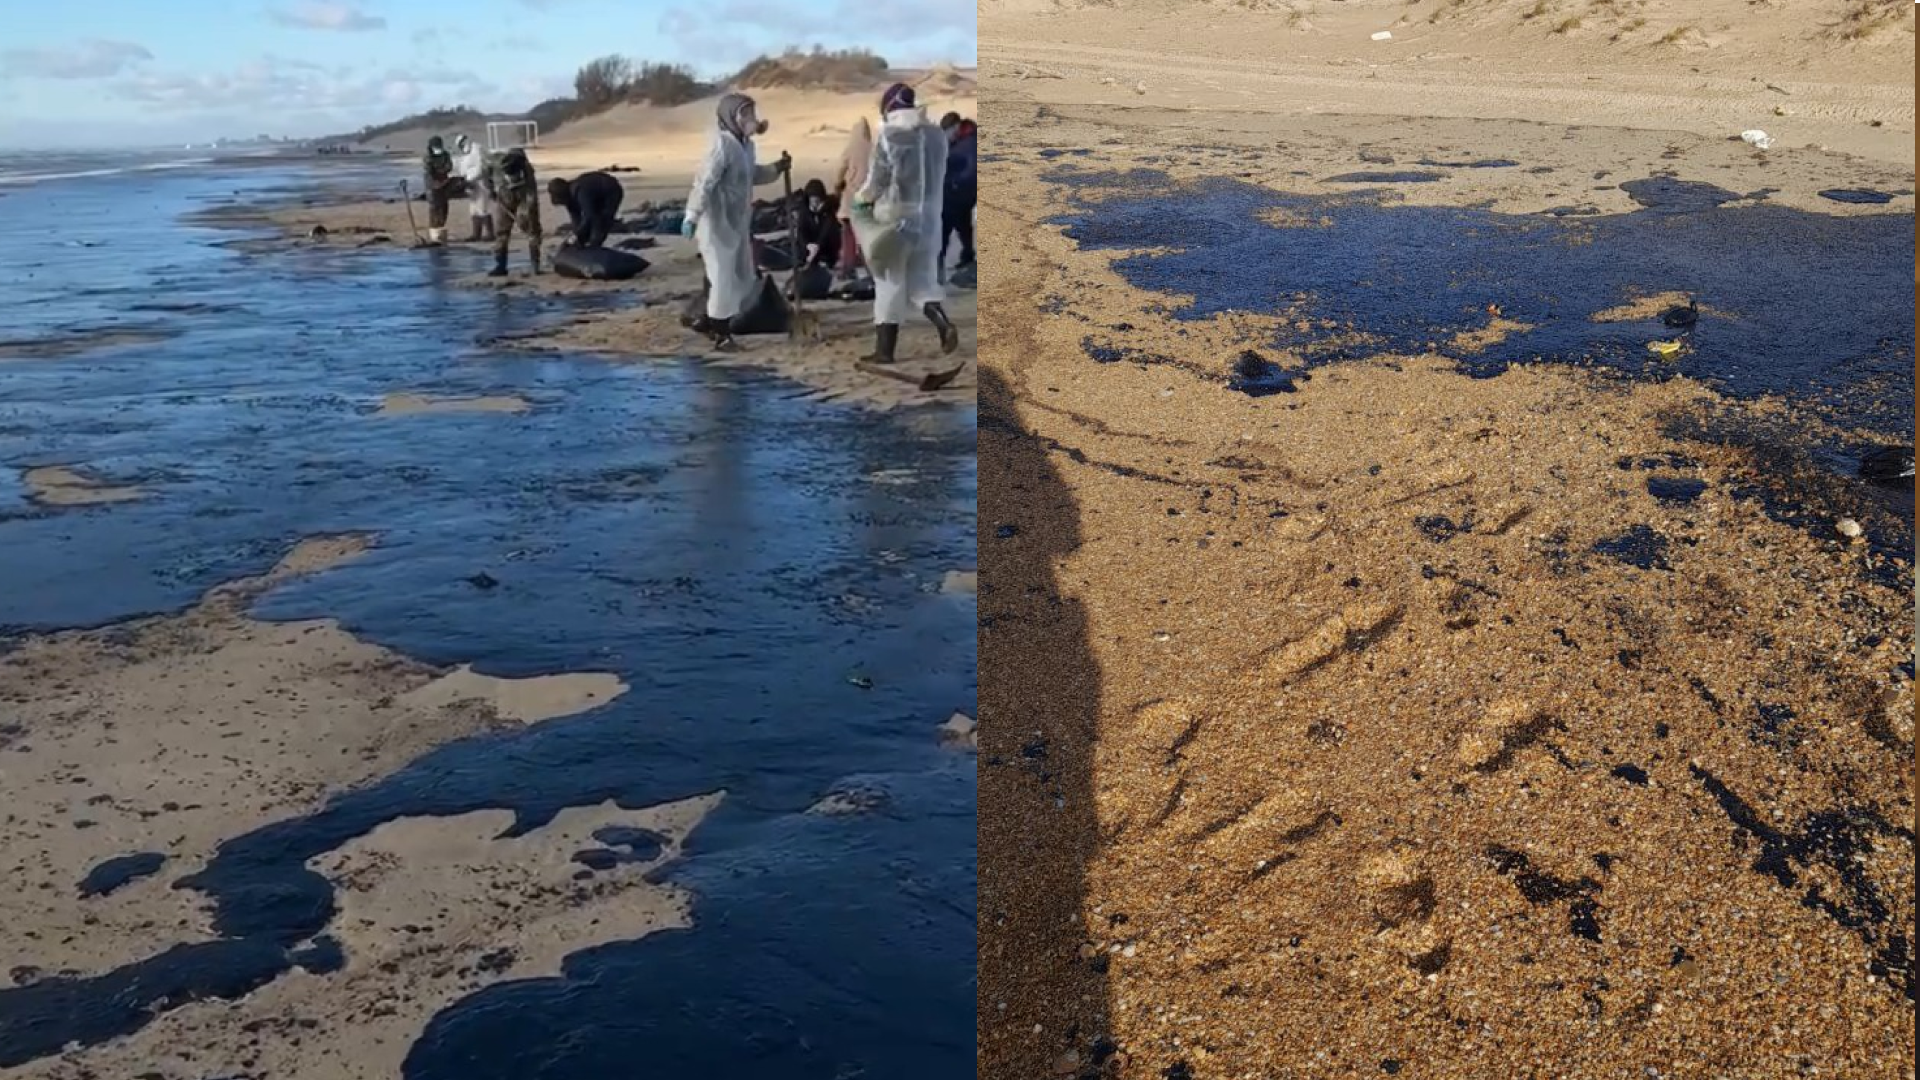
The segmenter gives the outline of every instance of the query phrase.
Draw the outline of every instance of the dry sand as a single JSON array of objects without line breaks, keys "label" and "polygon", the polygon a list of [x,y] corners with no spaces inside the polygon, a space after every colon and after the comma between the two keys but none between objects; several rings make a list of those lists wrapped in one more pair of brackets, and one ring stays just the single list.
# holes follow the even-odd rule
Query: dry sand
[{"label": "dry sand", "polygon": [[[581,352],[627,363],[698,355],[713,363],[767,369],[802,384],[813,397],[881,411],[933,403],[971,403],[976,392],[973,371],[975,300],[972,290],[951,289],[947,310],[963,339],[952,359],[940,356],[931,328],[922,323],[908,326],[901,337],[899,370],[916,378],[969,360],[958,379],[930,394],[905,381],[860,370],[854,361],[872,348],[871,304],[824,301],[807,305],[819,318],[819,339],[794,341],[778,336],[745,337],[739,354],[713,354],[706,339],[680,326],[679,311],[701,288],[701,267],[691,242],[665,235],[639,252],[652,266],[632,282],[589,282],[527,273],[524,240],[512,241],[509,278],[495,280],[477,272],[459,283],[470,288],[522,290],[548,294],[608,293],[635,298],[634,306],[572,319],[548,331],[500,343],[521,348]],[[567,176],[613,164],[640,171],[617,173],[627,193],[622,212],[630,214],[644,202],[684,200],[713,125],[711,101],[673,109],[621,107],[552,132],[532,156],[541,176]],[[761,141],[763,157],[792,152],[796,189],[815,176],[828,181],[855,117],[874,113],[878,96],[770,91],[757,95],[774,128]],[[220,219],[237,224],[262,223],[278,228],[284,237],[265,246],[311,244],[379,250],[411,247],[426,220],[424,204],[414,203],[411,223],[407,204],[397,201],[317,202],[269,211],[262,220],[227,214]],[[944,80],[922,99],[934,116],[951,109],[970,115],[976,110],[969,81]],[[558,247],[566,212],[542,204],[548,260]],[[456,245],[467,245],[465,203],[455,202],[448,230]],[[760,198],[778,197],[781,188],[772,185],[757,192]]]},{"label": "dry sand", "polygon": [[[254,600],[285,579],[327,570],[367,551],[369,537],[345,536],[305,540],[266,575],[222,585],[182,614],[24,639],[0,661],[0,757],[9,800],[0,837],[12,884],[0,901],[0,944],[18,984],[49,974],[95,974],[175,945],[211,939],[208,913],[198,896],[170,885],[203,866],[219,843],[267,824],[314,811],[335,794],[377,779],[448,741],[589,710],[625,693],[625,684],[603,672],[508,680],[433,668],[355,638],[330,619],[268,624],[247,614]],[[133,1037],[11,1073],[23,1076],[127,1075],[168,1062],[231,1070],[273,1066],[273,1075],[391,1077],[411,1034],[438,1007],[487,980],[552,972],[564,953],[685,921],[683,898],[639,881],[639,863],[576,884],[566,860],[601,824],[635,824],[663,834],[669,859],[712,799],[649,809],[579,808],[526,838],[498,840],[509,814],[394,822],[314,862],[345,889],[344,914],[332,926],[348,947],[348,972],[332,979],[289,974],[237,1005],[208,1003],[173,1012]],[[167,856],[162,870],[97,898],[77,898],[78,882],[106,859],[146,851]],[[385,932],[399,922],[427,928],[413,935]]]},{"label": "dry sand", "polygon": [[[1674,421],[1817,427],[1773,401],[1736,406],[1690,380],[1628,385],[1546,365],[1468,380],[1440,357],[1388,355],[1317,369],[1297,394],[1250,400],[1170,365],[1092,364],[1081,349],[1082,319],[1137,326],[1135,346],[1213,369],[1281,318],[1236,314],[1169,327],[1161,305],[1047,224],[1064,195],[1021,161],[1043,146],[1098,146],[1104,165],[1151,164],[1180,176],[1232,175],[1308,193],[1361,157],[1504,157],[1582,178],[1605,168],[1620,180],[1664,170],[1832,213],[1855,212],[1813,195],[1827,186],[1912,186],[1911,23],[1849,41],[1824,36],[1808,3],[1590,4],[1649,20],[1623,37],[1535,28],[1524,3],[1154,4],[1068,13],[1023,0],[981,6],[988,152],[981,221],[986,276],[981,455],[980,1077],[1071,1077],[1890,1077],[1911,1073],[1913,1002],[1876,968],[1913,939],[1913,825],[1912,607],[1902,593],[1863,585],[1865,546],[1789,528],[1718,492],[1758,470],[1750,452],[1669,435]],[[1627,211],[1623,195],[1503,168],[1405,188],[1410,200],[1538,210],[1576,200]],[[1686,453],[1710,494],[1685,508],[1658,504],[1622,460]],[[1637,570],[1587,549],[1638,524],[1674,537],[1669,572]],[[1790,109],[1771,155],[1726,142],[1764,103]],[[1705,46],[1661,44],[1675,18],[1698,23]],[[1492,315],[1486,333],[1526,332]]]}]

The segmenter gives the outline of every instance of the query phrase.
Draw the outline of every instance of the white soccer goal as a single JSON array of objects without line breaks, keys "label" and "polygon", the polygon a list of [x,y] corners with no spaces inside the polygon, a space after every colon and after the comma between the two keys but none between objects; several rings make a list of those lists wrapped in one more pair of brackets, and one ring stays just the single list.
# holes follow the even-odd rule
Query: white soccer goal
[{"label": "white soccer goal", "polygon": [[538,123],[531,121],[508,121],[504,122],[488,122],[487,127],[488,152],[500,152],[507,149],[537,147],[539,134]]}]

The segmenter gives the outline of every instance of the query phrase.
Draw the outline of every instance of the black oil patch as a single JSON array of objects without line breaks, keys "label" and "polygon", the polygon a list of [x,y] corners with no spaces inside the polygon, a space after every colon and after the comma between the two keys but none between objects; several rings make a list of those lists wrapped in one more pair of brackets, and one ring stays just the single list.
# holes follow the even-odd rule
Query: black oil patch
[{"label": "black oil patch", "polygon": [[1646,525],[1636,525],[1617,535],[1597,541],[1593,546],[1593,551],[1642,570],[1672,570],[1666,558],[1669,546],[1668,539]]}]

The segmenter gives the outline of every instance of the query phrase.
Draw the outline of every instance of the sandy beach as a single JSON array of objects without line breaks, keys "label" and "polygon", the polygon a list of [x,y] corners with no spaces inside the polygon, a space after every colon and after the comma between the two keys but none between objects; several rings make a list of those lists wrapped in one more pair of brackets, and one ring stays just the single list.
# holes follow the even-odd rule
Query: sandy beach
[{"label": "sandy beach", "polygon": [[[855,362],[872,348],[871,303],[827,300],[807,304],[818,319],[818,336],[794,341],[774,336],[747,337],[739,354],[713,353],[706,339],[680,326],[679,311],[701,290],[701,268],[694,245],[676,235],[641,234],[614,241],[652,240],[640,253],[652,265],[630,282],[587,282],[527,273],[524,242],[516,238],[511,253],[512,277],[492,280],[481,269],[460,279],[462,287],[511,289],[556,295],[604,293],[618,299],[614,310],[569,319],[512,343],[521,349],[578,351],[625,363],[696,354],[711,363],[767,369],[799,383],[819,399],[884,411],[908,406],[973,402],[976,307],[972,289],[953,288],[947,308],[963,339],[952,359],[940,355],[932,331],[922,324],[904,330],[898,367],[905,380],[862,371]],[[710,138],[712,102],[704,101],[670,110],[625,105],[556,130],[530,155],[542,179],[613,167],[625,190],[623,216],[630,216],[644,203],[685,201],[695,167]],[[776,126],[762,140],[761,155],[793,154],[795,189],[814,177],[829,181],[854,118],[875,112],[875,95],[773,90],[758,94],[762,113]],[[344,201],[321,197],[268,212],[265,220],[283,231],[287,244],[371,249],[410,248],[426,221],[424,203],[408,204],[398,199]],[[975,115],[972,81],[944,75],[922,85],[923,103],[935,117],[949,110]],[[923,392],[910,380],[969,361],[959,376],[939,391]],[[448,232],[456,249],[486,250],[487,245],[466,243],[465,203],[455,202]],[[543,204],[547,256],[559,248],[565,211]],[[779,198],[781,189],[774,185],[757,192],[760,199]],[[258,218],[227,216],[229,224],[253,223]]]},{"label": "sandy beach", "polygon": [[[1732,212],[1817,234],[1898,222],[1883,250],[1912,246],[1912,23],[1825,25],[1838,5],[1435,2],[1106,7],[1005,0],[981,8],[988,158],[981,216],[986,265],[981,444],[980,1076],[1765,1077],[1906,1075],[1913,1053],[1912,496],[1873,490],[1830,448],[1911,442],[1911,382],[1883,373],[1823,388],[1731,386],[1687,352],[1660,370],[1644,348],[1702,275],[1662,249],[1615,267],[1605,259]],[[1703,293],[1689,351],[1764,314]],[[1577,272],[1529,291],[1499,263],[1596,270],[1584,297]],[[1880,330],[1903,343],[1879,372],[1911,369],[1910,306]],[[1748,260],[1775,258],[1764,229],[1732,229]],[[1579,341],[1615,342],[1590,365],[1558,354]],[[1773,136],[1765,153],[1737,138],[1756,126]],[[1486,309],[1442,310],[1451,289]],[[1883,193],[1864,206],[1821,193]]]}]

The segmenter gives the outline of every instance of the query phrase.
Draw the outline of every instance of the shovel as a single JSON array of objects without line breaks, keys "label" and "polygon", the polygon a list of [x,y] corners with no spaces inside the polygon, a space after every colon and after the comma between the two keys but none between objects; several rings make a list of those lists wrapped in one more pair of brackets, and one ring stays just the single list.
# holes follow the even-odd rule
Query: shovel
[{"label": "shovel", "polygon": [[399,182],[399,189],[402,195],[414,241],[413,248],[419,249],[431,246],[425,239],[418,227],[413,210],[408,181],[404,179]]},{"label": "shovel", "polygon": [[948,370],[932,372],[920,377],[885,366],[864,362],[856,362],[856,369],[869,373],[886,377],[916,385],[923,392],[934,392],[944,388],[954,381],[965,367],[965,361]]},{"label": "shovel", "polygon": [[793,197],[790,154],[783,152],[782,161],[785,166],[782,175],[790,250],[793,260],[787,291],[792,299],[794,307],[789,328],[789,339],[794,340],[804,337],[810,340],[817,340],[819,336],[817,316],[805,310],[803,298],[799,283],[799,275],[805,266],[799,241],[798,212]]}]

